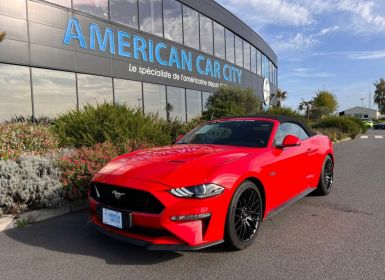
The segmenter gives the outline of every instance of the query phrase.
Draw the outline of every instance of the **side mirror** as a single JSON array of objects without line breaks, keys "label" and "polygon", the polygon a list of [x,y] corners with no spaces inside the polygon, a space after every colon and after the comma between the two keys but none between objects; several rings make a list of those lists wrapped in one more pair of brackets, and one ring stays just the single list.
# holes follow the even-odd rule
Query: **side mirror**
[{"label": "side mirror", "polygon": [[177,142],[184,137],[184,134],[179,134],[176,139],[175,142],[176,143]]},{"label": "side mirror", "polygon": [[298,146],[300,146],[301,142],[301,140],[297,137],[293,135],[287,135],[284,139],[282,143],[282,148]]}]

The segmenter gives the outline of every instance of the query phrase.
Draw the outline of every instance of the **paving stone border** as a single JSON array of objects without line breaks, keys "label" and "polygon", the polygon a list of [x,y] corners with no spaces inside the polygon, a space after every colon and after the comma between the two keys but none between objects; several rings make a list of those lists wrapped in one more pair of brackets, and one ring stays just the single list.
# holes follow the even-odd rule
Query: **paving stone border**
[{"label": "paving stone border", "polygon": [[43,209],[26,212],[22,214],[17,217],[12,215],[6,215],[0,218],[0,232],[18,227],[21,227],[31,223],[42,221],[56,217],[74,212],[80,211],[88,208],[88,201],[81,201],[83,202],[72,203],[56,209]]}]

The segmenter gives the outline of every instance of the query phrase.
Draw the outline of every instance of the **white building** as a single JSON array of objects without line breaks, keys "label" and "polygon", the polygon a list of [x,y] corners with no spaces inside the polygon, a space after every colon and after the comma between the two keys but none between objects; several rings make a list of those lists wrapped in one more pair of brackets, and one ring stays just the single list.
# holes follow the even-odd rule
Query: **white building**
[{"label": "white building", "polygon": [[344,116],[349,116],[366,119],[378,119],[380,116],[380,114],[378,110],[368,108],[358,106],[342,111],[338,114],[341,116],[346,115]]}]

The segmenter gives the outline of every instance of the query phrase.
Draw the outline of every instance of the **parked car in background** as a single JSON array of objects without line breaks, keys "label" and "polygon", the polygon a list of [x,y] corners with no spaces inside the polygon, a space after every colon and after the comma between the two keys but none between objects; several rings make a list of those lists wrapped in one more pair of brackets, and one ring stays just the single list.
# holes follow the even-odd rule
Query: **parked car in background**
[{"label": "parked car in background", "polygon": [[381,122],[383,123],[378,123],[373,126],[374,129],[385,129],[385,122]]},{"label": "parked car in background", "polygon": [[366,127],[370,128],[374,128],[373,127],[374,124],[372,120],[364,119],[362,119],[362,121]]}]

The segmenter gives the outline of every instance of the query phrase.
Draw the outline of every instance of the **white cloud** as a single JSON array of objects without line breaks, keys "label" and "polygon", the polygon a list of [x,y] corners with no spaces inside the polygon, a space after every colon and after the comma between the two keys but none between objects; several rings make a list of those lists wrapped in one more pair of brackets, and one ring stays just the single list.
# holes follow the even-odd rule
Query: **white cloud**
[{"label": "white cloud", "polygon": [[344,0],[339,3],[338,7],[341,11],[345,11],[350,12],[355,15],[356,15],[365,22],[371,25],[371,27],[377,27],[377,30],[369,30],[372,31],[385,31],[385,17],[375,13],[375,1],[358,1],[348,0]]},{"label": "white cloud", "polygon": [[277,39],[277,38],[271,42],[271,44],[274,50],[278,53],[286,52],[291,51],[299,51],[297,50],[305,51],[310,49],[316,46],[319,42],[313,36],[309,36],[305,35],[302,33],[298,33],[293,36],[286,38],[285,37]]},{"label": "white cloud", "polygon": [[316,36],[323,36],[330,33],[337,31],[339,28],[339,26],[335,26],[331,27],[322,29],[319,33],[316,34]]},{"label": "white cloud", "polygon": [[361,52],[349,53],[348,56],[349,59],[359,60],[363,60],[380,59],[385,59],[385,52],[384,50],[382,51],[375,51]]},{"label": "white cloud", "polygon": [[332,74],[327,72],[317,72],[317,70],[313,68],[305,68],[301,67],[299,68],[295,68],[291,71],[285,75],[283,75],[283,78],[289,78],[293,77],[304,78],[325,78],[332,77]]},{"label": "white cloud", "polygon": [[380,59],[384,59],[385,57],[385,50],[376,50],[372,51],[341,51],[321,52],[316,52],[309,54],[312,56],[329,56],[327,57],[334,56],[341,56],[345,57],[349,59],[358,60],[365,60]]},{"label": "white cloud", "polygon": [[253,23],[253,25],[275,24],[280,25],[303,26],[308,25],[314,22],[314,20],[309,10],[302,5],[292,2],[281,0],[216,0],[243,19],[247,18],[249,23]]},{"label": "white cloud", "polygon": [[385,32],[385,21],[383,0],[311,0],[313,1],[305,0],[216,0],[254,27],[259,29],[265,25],[270,24],[284,26],[309,26],[318,22],[326,15],[335,15],[335,20],[344,23],[343,29],[355,33],[372,33]]},{"label": "white cloud", "polygon": [[307,35],[303,33],[297,33],[294,35],[284,36],[280,33],[271,43],[271,44],[276,52],[279,53],[290,51],[307,51],[312,48],[320,44],[320,38],[338,30],[340,26],[334,26],[332,27],[325,28],[316,33]]}]

